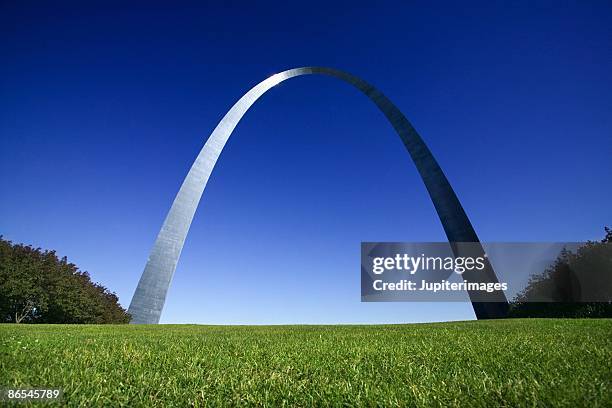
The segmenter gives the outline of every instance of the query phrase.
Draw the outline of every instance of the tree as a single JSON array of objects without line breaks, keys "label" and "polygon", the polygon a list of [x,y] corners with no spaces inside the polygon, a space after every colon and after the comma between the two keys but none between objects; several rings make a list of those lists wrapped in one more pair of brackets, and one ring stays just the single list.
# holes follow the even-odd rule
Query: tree
[{"label": "tree", "polygon": [[102,285],[92,282],[88,273],[80,271],[77,266],[67,261],[66,257],[59,259],[54,251],[44,250],[4,240],[0,235],[0,322],[29,323],[128,323],[131,318],[118,302],[117,296]]},{"label": "tree", "polygon": [[605,230],[606,234],[604,238],[601,242],[604,243],[612,243],[612,229],[608,227],[605,227]]},{"label": "tree", "polygon": [[514,298],[510,308],[510,317],[612,317],[612,230],[605,226],[606,236],[599,242],[589,241],[583,245],[574,253],[565,249],[561,251],[554,263],[542,273],[531,277],[525,289]]}]

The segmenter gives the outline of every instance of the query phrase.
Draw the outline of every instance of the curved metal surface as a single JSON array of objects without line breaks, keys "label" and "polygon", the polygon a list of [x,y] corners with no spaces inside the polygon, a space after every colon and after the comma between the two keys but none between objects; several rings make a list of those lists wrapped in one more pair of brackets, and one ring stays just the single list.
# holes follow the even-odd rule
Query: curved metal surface
[{"label": "curved metal surface", "polygon": [[[237,124],[250,107],[266,92],[279,83],[298,76],[317,74],[332,76],[353,85],[374,102],[387,118],[400,137],[414,162],[430,195],[449,242],[479,242],[478,237],[449,182],[427,146],[410,123],[395,105],[376,88],[359,78],[342,71],[321,67],[305,67],[288,70],[272,76],[256,85],[234,104],[212,132],[185,178],[157,237],[133,297],[128,311],[132,316],[132,323],[158,324],[172,278],[191,223],[204,189],[222,150]],[[478,319],[503,317],[508,303],[504,295],[482,302],[469,293]],[[498,282],[495,274],[489,266],[482,275],[469,279],[487,282]],[[454,246],[455,255],[460,256]]]}]

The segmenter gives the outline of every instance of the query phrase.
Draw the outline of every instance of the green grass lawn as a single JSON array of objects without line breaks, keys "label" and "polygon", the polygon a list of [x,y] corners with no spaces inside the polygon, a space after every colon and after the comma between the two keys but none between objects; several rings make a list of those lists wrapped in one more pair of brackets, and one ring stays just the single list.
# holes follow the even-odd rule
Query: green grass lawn
[{"label": "green grass lawn", "polygon": [[154,326],[0,325],[0,387],[60,387],[64,389],[64,402],[71,406],[128,405],[199,406],[204,405],[329,406],[353,405],[418,406],[612,406],[612,320],[552,320],[519,320],[368,326],[216,326],[162,325]]}]

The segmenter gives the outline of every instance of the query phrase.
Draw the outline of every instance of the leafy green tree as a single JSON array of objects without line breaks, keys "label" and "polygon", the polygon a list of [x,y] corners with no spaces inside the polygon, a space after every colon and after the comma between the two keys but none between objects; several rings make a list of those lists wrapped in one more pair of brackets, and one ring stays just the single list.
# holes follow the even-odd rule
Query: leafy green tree
[{"label": "leafy green tree", "polygon": [[19,323],[129,323],[130,317],[118,302],[117,296],[102,285],[92,282],[88,273],[80,271],[76,265],[68,262],[66,258],[59,259],[54,251],[44,250],[4,240],[0,235],[0,321]]},{"label": "leafy green tree", "polygon": [[[532,277],[523,291],[517,295],[511,304],[509,317],[612,317],[612,229],[605,227],[606,235],[601,242],[588,241],[574,252],[563,249],[553,264],[542,273]],[[544,298],[549,302],[538,301]]]},{"label": "leafy green tree", "polygon": [[602,243],[612,243],[612,229],[608,227],[605,227],[605,230],[606,234],[603,240],[602,239]]}]

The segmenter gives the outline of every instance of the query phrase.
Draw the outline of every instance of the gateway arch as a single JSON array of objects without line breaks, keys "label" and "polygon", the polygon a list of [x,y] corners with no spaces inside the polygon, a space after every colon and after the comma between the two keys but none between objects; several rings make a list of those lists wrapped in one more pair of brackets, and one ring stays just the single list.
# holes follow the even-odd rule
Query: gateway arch
[{"label": "gateway arch", "polygon": [[[208,180],[221,153],[232,132],[245,113],[260,97],[277,84],[292,78],[305,75],[326,75],[345,81],[360,90],[381,110],[398,134],[416,166],[428,191],[455,255],[461,257],[461,249],[452,243],[459,242],[479,242],[478,236],[445,175],[425,143],[407,119],[393,103],[376,88],[359,78],[345,72],[325,67],[305,67],[288,70],[274,75],[259,83],[238,100],[222,119],[209,137],[189,171],[178,192],[156,239],[128,310],[132,317],[132,323],[155,324],[159,321],[169,287],[194,215]],[[485,296],[469,293],[477,319],[499,318],[506,315],[508,304],[503,292],[494,292]],[[485,282],[499,282],[489,263],[485,269],[472,276],[463,275],[470,281]]]}]

